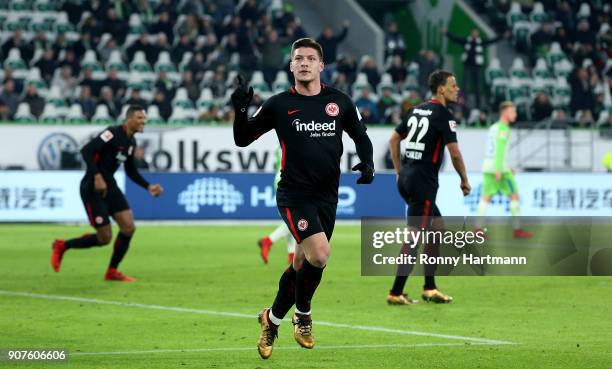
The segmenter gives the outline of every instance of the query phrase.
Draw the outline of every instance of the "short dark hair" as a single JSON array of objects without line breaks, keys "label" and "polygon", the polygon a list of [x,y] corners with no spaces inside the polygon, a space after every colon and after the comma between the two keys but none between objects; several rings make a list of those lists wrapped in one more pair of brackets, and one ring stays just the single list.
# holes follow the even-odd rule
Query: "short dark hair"
[{"label": "short dark hair", "polygon": [[439,86],[445,85],[449,77],[453,76],[453,73],[445,70],[436,70],[430,74],[428,81],[429,88],[432,94],[435,95]]},{"label": "short dark hair", "polygon": [[291,58],[293,57],[295,50],[301,47],[311,48],[316,50],[319,55],[321,62],[323,59],[323,51],[321,46],[318,42],[311,38],[302,38],[297,40],[292,44],[291,53]]},{"label": "short dark hair", "polygon": [[127,119],[131,118],[134,113],[138,111],[143,111],[145,110],[142,106],[138,105],[130,105],[126,112],[126,119]]}]

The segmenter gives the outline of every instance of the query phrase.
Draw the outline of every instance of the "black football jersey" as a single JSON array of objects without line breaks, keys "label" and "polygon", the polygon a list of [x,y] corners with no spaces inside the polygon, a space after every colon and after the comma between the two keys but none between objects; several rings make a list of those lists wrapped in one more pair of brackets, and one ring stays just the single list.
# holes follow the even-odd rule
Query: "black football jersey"
[{"label": "black football jersey", "polygon": [[405,140],[405,151],[403,155],[404,167],[418,170],[429,178],[437,180],[438,174],[441,164],[446,144],[450,143],[457,142],[456,131],[456,123],[450,111],[438,101],[432,99],[413,108],[409,112],[407,120],[399,124],[395,129]]},{"label": "black football jersey", "polygon": [[282,151],[281,166],[281,176],[277,192],[277,201],[279,205],[290,206],[298,202],[311,199],[317,199],[337,203],[341,156],[343,152],[342,133],[347,132],[351,138],[365,134],[366,128],[357,109],[350,98],[342,92],[328,86],[322,86],[321,92],[314,96],[299,95],[292,86],[290,90],[270,97],[249,119],[249,124],[256,129],[257,136],[273,129],[276,131]]},{"label": "black football jersey", "polygon": [[100,173],[108,185],[116,185],[114,174],[122,163],[124,163],[124,168],[127,175],[136,183],[147,189],[149,184],[138,172],[134,164],[133,157],[136,146],[136,142],[133,136],[129,138],[125,126],[121,125],[116,126],[109,126],[95,137],[81,149],[82,156],[87,165],[87,171],[83,181],[92,181],[95,174]]}]

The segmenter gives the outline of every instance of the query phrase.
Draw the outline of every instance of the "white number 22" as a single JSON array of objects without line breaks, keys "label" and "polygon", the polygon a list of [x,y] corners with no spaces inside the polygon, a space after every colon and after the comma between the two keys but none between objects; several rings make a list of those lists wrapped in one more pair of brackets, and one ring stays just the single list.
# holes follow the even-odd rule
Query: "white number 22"
[{"label": "white number 22", "polygon": [[[407,137],[406,149],[412,150],[423,151],[425,150],[425,144],[420,142],[423,138],[427,132],[429,127],[429,121],[427,117],[421,117],[419,121],[416,116],[411,116],[407,123],[409,130]],[[416,133],[417,127],[420,128],[416,140],[412,143],[412,139]]]}]

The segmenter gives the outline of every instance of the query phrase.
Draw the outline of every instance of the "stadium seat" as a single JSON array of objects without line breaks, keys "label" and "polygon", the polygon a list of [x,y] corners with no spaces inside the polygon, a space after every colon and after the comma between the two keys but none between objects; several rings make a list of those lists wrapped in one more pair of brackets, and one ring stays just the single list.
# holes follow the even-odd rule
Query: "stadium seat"
[{"label": "stadium seat", "polygon": [[529,88],[525,85],[523,80],[515,77],[511,77],[508,87],[507,92],[507,96],[508,100],[515,102],[526,98],[530,98],[530,93]]},{"label": "stadium seat", "polygon": [[390,74],[386,73],[384,73],[381,77],[381,82],[377,85],[376,89],[376,93],[380,96],[382,96],[384,90],[391,90],[392,94],[396,94],[396,87],[393,82]]},{"label": "stadium seat", "polygon": [[19,104],[15,114],[15,119],[14,117],[15,122],[20,123],[34,123],[36,122],[36,118],[31,114],[30,108],[28,104],[24,102],[23,102]]},{"label": "stadium seat", "polygon": [[363,89],[366,88],[370,87],[368,82],[367,75],[364,73],[358,73],[358,74],[354,83],[352,87],[352,96],[358,96]]},{"label": "stadium seat", "polygon": [[75,31],[75,27],[69,22],[67,14],[64,12],[61,12],[57,13],[57,19],[54,25],[54,29],[56,33],[72,33]]},{"label": "stadium seat", "polygon": [[13,74],[16,79],[25,79],[27,75],[28,71],[28,67],[24,60],[21,57],[20,49],[15,48],[11,48],[8,55],[4,62],[4,68],[9,68],[13,70]]},{"label": "stadium seat", "polygon": [[4,30],[10,32],[14,32],[18,30],[28,30],[29,22],[23,18],[23,13],[15,11],[9,13],[7,18],[4,24]]},{"label": "stadium seat", "polygon": [[172,101],[172,104],[173,108],[179,106],[185,109],[192,109],[195,107],[194,106],[193,102],[189,99],[188,94],[186,88],[182,87],[181,87],[176,90],[176,93]]},{"label": "stadium seat", "polygon": [[225,83],[226,87],[231,89],[234,88],[234,82],[236,79],[238,75],[238,71],[234,70],[230,70],[228,73]]},{"label": "stadium seat", "polygon": [[170,55],[168,51],[162,51],[159,55],[156,63],[154,67],[155,72],[158,73],[163,70],[169,73],[176,72],[177,70],[171,60]]},{"label": "stadium seat", "polygon": [[30,1],[24,0],[11,0],[9,3],[9,9],[13,11],[28,11],[32,10]]},{"label": "stadium seat", "polygon": [[591,12],[589,4],[585,2],[582,2],[580,6],[577,16],[578,21],[587,20],[591,17]]},{"label": "stadium seat", "polygon": [[158,106],[154,105],[149,105],[147,109],[147,124],[164,124],[165,122],[161,116],[160,115],[159,111]]},{"label": "stadium seat", "polygon": [[204,88],[201,92],[200,96],[196,104],[197,106],[198,113],[201,114],[208,111],[213,104],[214,106],[215,100],[213,94],[210,88]]},{"label": "stadium seat", "polygon": [[542,58],[538,58],[536,62],[536,64],[533,70],[532,69],[532,74],[533,78],[535,78],[550,79],[554,77],[550,70],[548,68],[546,61]]},{"label": "stadium seat", "polygon": [[531,35],[534,29],[534,24],[530,22],[526,21],[518,21],[513,24],[512,30],[512,41],[514,46],[517,50],[524,51],[529,51],[531,48]]},{"label": "stadium seat", "polygon": [[56,124],[64,122],[60,113],[57,109],[55,105],[47,103],[45,106],[43,111],[39,119],[39,123],[48,124]]},{"label": "stadium seat", "polygon": [[81,69],[92,69],[92,76],[94,80],[102,80],[106,78],[106,74],[103,69],[100,62],[97,59],[96,52],[90,49],[86,51],[82,61],[81,62]]},{"label": "stadium seat", "polygon": [[134,55],[133,59],[129,66],[130,71],[134,71],[142,73],[152,72],[152,69],[146,59],[145,54],[143,51],[137,51]]},{"label": "stadium seat", "polygon": [[522,80],[524,79],[528,79],[530,78],[529,73],[526,68],[525,68],[523,59],[520,57],[516,57],[513,61],[512,65],[510,69],[510,77]]},{"label": "stadium seat", "polygon": [[538,94],[543,93],[549,95],[547,96],[552,96],[549,92],[545,83],[545,80],[541,78],[537,77],[536,76],[531,86],[531,99],[533,100]]},{"label": "stadium seat", "polygon": [[566,79],[562,77],[557,77],[557,82],[555,86],[553,100],[553,105],[558,108],[564,108],[568,106],[571,100],[571,89]]},{"label": "stadium seat", "polygon": [[272,84],[272,89],[274,93],[279,93],[288,90],[290,87],[290,83],[286,72],[282,70],[281,70],[277,72],[276,77]]},{"label": "stadium seat", "polygon": [[571,74],[573,70],[573,66],[572,62],[567,59],[562,59],[561,61],[557,62],[554,66],[555,75],[558,79],[560,77],[567,78]]},{"label": "stadium seat", "polygon": [[179,72],[183,72],[186,70],[189,63],[190,62],[193,55],[193,53],[191,52],[185,52],[183,55],[181,60],[179,64]]},{"label": "stadium seat", "polygon": [[38,12],[52,12],[56,10],[56,3],[48,0],[36,0],[34,3],[34,10]]},{"label": "stadium seat", "polygon": [[560,46],[561,45],[557,42],[552,42],[551,45],[546,57],[547,62],[550,67],[554,68],[555,64],[566,58],[566,57]]},{"label": "stadium seat", "polygon": [[117,72],[119,79],[123,80],[127,80],[129,77],[129,71],[127,65],[123,62],[120,50],[113,50],[110,54],[108,59],[105,65],[105,70],[109,71],[115,69]]},{"label": "stadium seat", "polygon": [[263,74],[261,71],[258,70],[253,72],[249,85],[253,88],[256,94],[264,94],[270,92],[270,89],[267,83],[265,82]]},{"label": "stadium seat", "polygon": [[506,73],[501,67],[500,60],[497,58],[492,58],[490,61],[488,66],[485,72],[485,81],[487,85],[492,86],[493,82],[498,78],[506,77]]},{"label": "stadium seat", "polygon": [[189,110],[179,105],[175,107],[174,106],[172,114],[169,118],[168,123],[171,124],[194,124],[194,114],[190,114]]},{"label": "stadium seat", "polygon": [[30,30],[34,32],[38,32],[42,31],[47,32],[52,32],[53,28],[53,22],[49,22],[44,13],[37,12],[33,14],[32,20],[30,24]]},{"label": "stadium seat", "polygon": [[146,29],[143,25],[139,14],[137,13],[133,13],[130,15],[129,22],[129,33],[131,34],[140,35],[141,33],[146,31]]},{"label": "stadium seat", "polygon": [[100,104],[96,107],[96,111],[92,117],[91,122],[95,124],[109,125],[115,123],[115,119],[109,114],[108,108],[105,104]]},{"label": "stadium seat", "polygon": [[530,14],[530,21],[539,24],[546,22],[550,19],[544,9],[543,4],[540,2],[535,2],[532,10]]},{"label": "stadium seat", "polygon": [[414,83],[414,85],[418,85],[418,80],[419,74],[420,72],[418,63],[417,63],[413,61],[409,64],[408,68],[407,79],[407,83]]},{"label": "stadium seat", "polygon": [[68,123],[73,124],[81,124],[88,123],[88,121],[86,117],[83,113],[82,108],[80,104],[75,103],[71,105],[66,115],[66,119],[64,120]]},{"label": "stadium seat", "polygon": [[516,2],[512,2],[511,7],[506,16],[507,21],[507,25],[511,28],[513,28],[514,24],[519,21],[527,21],[528,19],[527,15],[523,13],[522,12],[520,5]]}]

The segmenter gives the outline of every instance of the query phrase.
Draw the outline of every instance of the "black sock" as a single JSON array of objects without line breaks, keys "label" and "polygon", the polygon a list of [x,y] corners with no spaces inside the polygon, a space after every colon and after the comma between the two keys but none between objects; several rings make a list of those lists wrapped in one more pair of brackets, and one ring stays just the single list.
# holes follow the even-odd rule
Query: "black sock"
[{"label": "black sock", "polygon": [[66,249],[70,249],[74,248],[78,249],[83,248],[88,248],[101,245],[98,239],[96,234],[84,234],[83,236],[65,241],[64,245]]},{"label": "black sock", "polygon": [[[409,275],[412,271],[414,264],[399,264],[397,269],[396,276],[393,286],[390,292],[393,295],[400,295],[402,294]],[[417,253],[417,248],[411,248],[409,244],[404,244],[401,249],[400,255],[408,255],[416,257]]]},{"label": "black sock", "polygon": [[116,269],[121,261],[125,255],[128,249],[131,238],[131,236],[127,236],[120,232],[119,233],[116,239],[114,244],[114,248],[109,267]]},{"label": "black sock", "polygon": [[323,271],[324,268],[319,268],[315,267],[308,262],[305,258],[302,266],[296,274],[296,290],[295,297],[296,309],[304,313],[310,312],[311,308],[311,300],[321,280]]},{"label": "black sock", "polygon": [[[437,264],[436,263],[432,264],[425,264],[424,269],[425,280],[424,289],[436,289],[435,278],[435,272],[437,268]],[[439,257],[439,246],[435,244],[433,245],[425,245],[424,252],[430,257]]]},{"label": "black sock", "polygon": [[295,302],[296,271],[291,264],[283,273],[279,281],[279,288],[275,299],[271,309],[273,314],[276,318],[283,319]]}]

